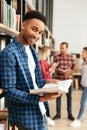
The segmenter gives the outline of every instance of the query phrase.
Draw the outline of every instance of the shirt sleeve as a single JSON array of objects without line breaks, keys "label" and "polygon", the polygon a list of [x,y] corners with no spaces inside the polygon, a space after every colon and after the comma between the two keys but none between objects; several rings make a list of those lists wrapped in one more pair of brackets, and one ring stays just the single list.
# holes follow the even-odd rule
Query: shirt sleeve
[{"label": "shirt sleeve", "polygon": [[55,55],[54,58],[54,62],[58,62],[59,58],[58,60],[59,56],[57,55]]},{"label": "shirt sleeve", "polygon": [[[0,76],[1,86],[4,92],[6,98],[11,101],[17,103],[22,103],[27,104],[25,103],[38,104],[39,102],[39,96],[37,95],[33,95],[28,92],[17,89],[19,88],[17,83],[16,82],[17,78],[16,80],[16,67],[18,66],[15,66],[15,57],[13,55],[9,55],[5,53],[2,53],[1,51],[0,56]],[[24,87],[22,86],[21,86],[19,87]]]},{"label": "shirt sleeve", "polygon": [[50,65],[46,62],[40,61],[40,63],[42,74],[44,79],[50,79],[51,77],[49,69],[50,69]]}]

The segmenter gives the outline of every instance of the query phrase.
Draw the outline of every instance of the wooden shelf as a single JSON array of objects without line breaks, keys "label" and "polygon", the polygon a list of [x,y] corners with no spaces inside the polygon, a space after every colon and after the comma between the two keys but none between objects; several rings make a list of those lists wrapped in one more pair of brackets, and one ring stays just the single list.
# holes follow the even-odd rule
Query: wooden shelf
[{"label": "wooden shelf", "polygon": [[19,32],[12,29],[1,23],[0,24],[0,32],[3,33],[4,33],[13,37],[13,36],[17,36],[19,33]]},{"label": "wooden shelf", "polygon": [[0,110],[0,119],[3,119],[1,120],[6,119],[8,118],[8,111],[6,110]]}]

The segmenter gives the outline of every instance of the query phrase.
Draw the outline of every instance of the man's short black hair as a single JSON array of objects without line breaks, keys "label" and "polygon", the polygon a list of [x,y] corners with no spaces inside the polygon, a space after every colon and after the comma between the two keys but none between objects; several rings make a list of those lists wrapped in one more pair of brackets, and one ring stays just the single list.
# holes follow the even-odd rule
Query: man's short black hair
[{"label": "man's short black hair", "polygon": [[66,45],[66,48],[68,48],[68,43],[67,42],[63,42],[59,45]]},{"label": "man's short black hair", "polygon": [[41,20],[45,25],[46,23],[46,19],[44,15],[38,11],[34,10],[27,12],[24,16],[23,21],[30,20],[35,18]]}]

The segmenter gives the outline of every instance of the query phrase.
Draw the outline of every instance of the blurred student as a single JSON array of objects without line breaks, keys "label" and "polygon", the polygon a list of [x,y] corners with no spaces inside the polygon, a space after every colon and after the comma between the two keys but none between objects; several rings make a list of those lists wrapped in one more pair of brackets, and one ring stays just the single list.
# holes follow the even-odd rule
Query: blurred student
[{"label": "blurred student", "polygon": [[81,66],[81,84],[83,88],[83,90],[81,100],[79,113],[77,117],[77,119],[76,119],[69,125],[72,126],[80,126],[81,124],[81,119],[85,111],[85,107],[87,100],[87,47],[84,47],[82,51],[82,54],[83,62]]},{"label": "blurred student", "polygon": [[[76,64],[74,59],[72,55],[68,53],[68,43],[66,42],[62,42],[60,45],[60,54],[56,55],[54,58],[54,62],[57,62],[58,64],[57,68],[56,69],[56,76],[57,76],[56,78],[60,80],[72,79],[72,75],[73,73],[76,69]],[[66,94],[67,98],[67,109],[68,119],[73,120],[74,120],[74,118],[72,114],[72,84],[69,89],[69,92]],[[55,120],[61,118],[61,102],[62,94],[60,97],[56,99],[56,114],[53,118],[53,120]]]},{"label": "blurred student", "polygon": [[78,52],[76,55],[76,63],[78,66],[80,70],[82,63],[82,59],[80,54]]},{"label": "blurred student", "polygon": [[[54,72],[57,65],[57,63],[54,63],[50,65],[48,62],[49,56],[50,58],[51,52],[50,47],[46,46],[42,46],[44,47],[40,48],[39,53],[40,51],[40,64],[43,78],[46,80],[52,79],[52,73]],[[50,118],[50,113],[49,106],[48,102],[44,102],[44,103],[46,110],[46,114],[48,118],[48,124],[52,126],[54,125],[54,121]]]}]

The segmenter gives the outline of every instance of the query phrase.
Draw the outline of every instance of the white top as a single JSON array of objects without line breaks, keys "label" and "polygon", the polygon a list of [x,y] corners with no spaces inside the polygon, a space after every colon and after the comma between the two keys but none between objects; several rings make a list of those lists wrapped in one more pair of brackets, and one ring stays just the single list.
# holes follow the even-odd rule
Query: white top
[{"label": "white top", "polygon": [[81,84],[83,87],[87,87],[87,64],[82,64],[81,71]]},{"label": "white top", "polygon": [[[35,76],[35,67],[36,67],[32,53],[29,46],[25,46],[25,48],[28,58],[28,64],[29,68],[32,78],[35,90],[36,89],[38,89],[38,87],[36,83]],[[46,112],[45,107],[43,103],[44,102],[39,102],[40,109],[42,114],[45,114]]]}]

